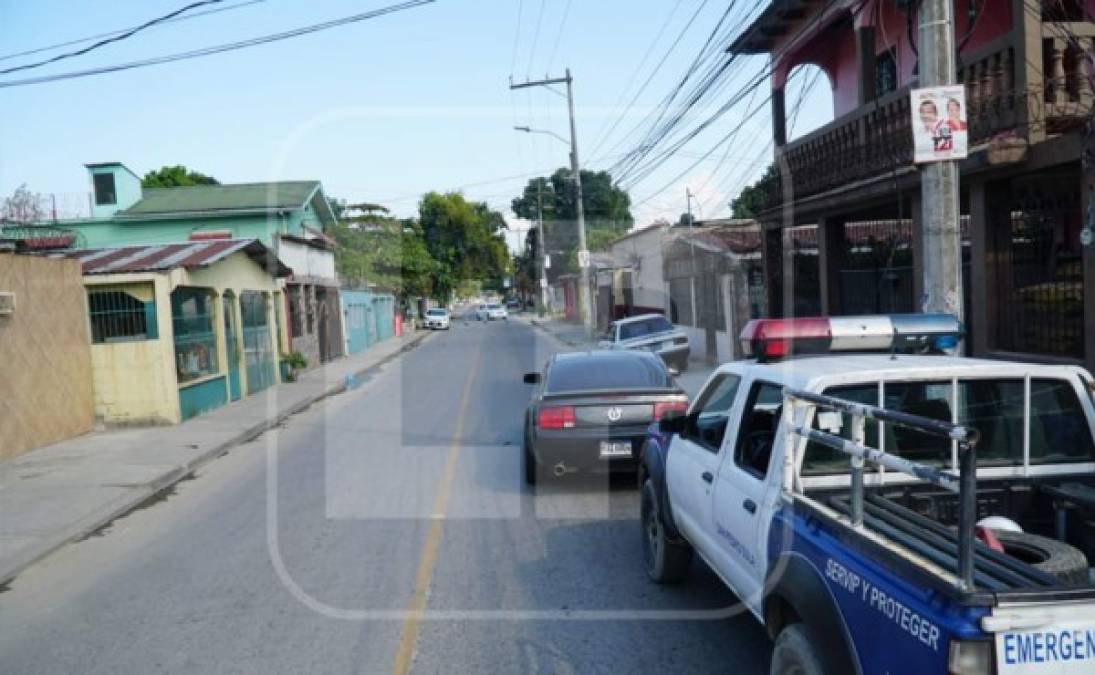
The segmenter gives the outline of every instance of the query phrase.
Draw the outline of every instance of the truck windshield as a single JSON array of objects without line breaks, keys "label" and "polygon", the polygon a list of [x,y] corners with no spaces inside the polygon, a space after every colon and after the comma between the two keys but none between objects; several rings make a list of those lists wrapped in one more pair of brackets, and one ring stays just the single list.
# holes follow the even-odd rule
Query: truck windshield
[{"label": "truck windshield", "polygon": [[[981,433],[977,462],[981,466],[1023,466],[1026,436],[1024,428],[1026,390],[1024,378],[959,380],[956,386],[950,381],[872,383],[829,388],[825,394],[877,406],[881,397],[883,407],[944,421],[954,421],[974,427]],[[1085,412],[1072,384],[1064,380],[1031,378],[1030,385],[1029,465],[1091,461],[1095,460],[1095,446]],[[866,431],[866,444],[917,462],[938,466],[950,466],[952,462],[952,443],[948,440],[889,424],[883,425],[869,422]],[[849,456],[816,443],[809,443],[801,470],[804,476],[848,471]],[[836,432],[837,417],[831,414],[815,420],[814,427]],[[850,416],[842,415],[839,422],[841,437],[850,438]]]}]

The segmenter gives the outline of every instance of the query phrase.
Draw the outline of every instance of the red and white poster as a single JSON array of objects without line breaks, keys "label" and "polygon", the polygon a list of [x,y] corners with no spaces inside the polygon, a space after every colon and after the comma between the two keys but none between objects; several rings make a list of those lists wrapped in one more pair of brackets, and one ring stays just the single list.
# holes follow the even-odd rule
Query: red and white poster
[{"label": "red and white poster", "polygon": [[925,163],[966,158],[968,150],[968,125],[964,85],[915,89],[910,92],[915,163]]}]

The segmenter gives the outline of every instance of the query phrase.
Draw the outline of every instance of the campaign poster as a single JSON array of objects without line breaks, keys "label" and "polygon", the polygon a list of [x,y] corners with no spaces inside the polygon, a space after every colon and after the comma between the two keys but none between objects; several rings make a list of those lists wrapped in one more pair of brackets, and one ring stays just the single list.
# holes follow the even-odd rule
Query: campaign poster
[{"label": "campaign poster", "polygon": [[966,158],[968,150],[968,121],[964,85],[912,89],[910,93],[915,163],[925,163]]}]

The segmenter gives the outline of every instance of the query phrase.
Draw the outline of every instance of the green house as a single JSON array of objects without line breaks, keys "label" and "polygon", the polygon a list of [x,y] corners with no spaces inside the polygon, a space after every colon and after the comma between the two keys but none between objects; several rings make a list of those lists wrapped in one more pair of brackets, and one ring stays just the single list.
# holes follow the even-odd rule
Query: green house
[{"label": "green house", "polygon": [[223,239],[257,239],[294,273],[286,282],[283,311],[287,312],[287,344],[314,365],[342,355],[344,348],[334,257],[334,240],[325,234],[338,222],[319,180],[283,181],[159,188],[142,188],[139,176],[119,162],[86,164],[91,191],[91,218],[60,221],[56,224],[77,233],[80,248],[102,248],[141,245],[162,245]]}]

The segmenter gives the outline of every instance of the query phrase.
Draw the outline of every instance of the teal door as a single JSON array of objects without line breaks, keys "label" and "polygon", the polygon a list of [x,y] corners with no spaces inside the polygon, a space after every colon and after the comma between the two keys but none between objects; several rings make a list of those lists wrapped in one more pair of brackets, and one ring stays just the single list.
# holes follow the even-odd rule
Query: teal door
[{"label": "teal door", "polygon": [[235,297],[231,294],[226,294],[223,298],[224,329],[226,342],[227,366],[229,380],[230,400],[235,401],[241,399],[241,385],[239,367],[240,361],[239,346],[237,337],[235,307]]},{"label": "teal door", "polygon": [[243,326],[242,330],[248,394],[253,394],[271,386],[276,382],[276,356],[273,352],[269,326],[267,322],[266,299],[261,292],[243,292],[240,297]]}]

